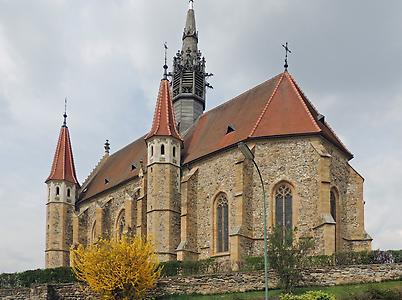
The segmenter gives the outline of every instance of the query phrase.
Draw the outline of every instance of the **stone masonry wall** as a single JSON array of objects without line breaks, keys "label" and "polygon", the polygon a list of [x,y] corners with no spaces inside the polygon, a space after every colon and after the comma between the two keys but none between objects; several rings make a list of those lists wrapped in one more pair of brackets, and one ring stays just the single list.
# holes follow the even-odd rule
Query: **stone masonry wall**
[{"label": "stone masonry wall", "polygon": [[[262,271],[261,272],[239,273],[231,273],[185,277],[176,277],[162,278],[158,284],[157,288],[153,290],[150,296],[159,297],[177,294],[217,294],[239,292],[264,290],[264,275]],[[303,272],[303,286],[329,286],[343,284],[378,282],[388,280],[397,280],[402,278],[402,264],[384,264],[380,265],[367,265],[312,269]],[[97,296],[89,291],[88,287],[78,284],[61,284],[57,285],[47,285],[37,286],[33,288],[7,289],[0,290],[0,299],[10,300],[13,299],[20,300],[24,299],[33,300],[79,300],[100,299]],[[275,288],[278,281],[274,273],[270,271],[269,278],[269,288]]]},{"label": "stone masonry wall", "polygon": [[[292,186],[293,198],[293,224],[301,235],[311,235],[311,229],[317,224],[317,204],[319,200],[318,165],[319,155],[312,146],[309,138],[294,138],[288,138],[260,141],[248,145],[255,150],[256,161],[261,170],[267,191],[268,207],[268,223],[271,227],[274,223],[273,216],[273,192],[278,183],[286,181]],[[229,235],[239,229],[234,225],[235,216],[238,212],[234,210],[236,193],[235,187],[236,171],[236,163],[244,158],[239,149],[234,148],[190,165],[188,170],[182,170],[185,177],[191,169],[198,168],[197,193],[196,210],[203,213],[197,213],[197,231],[193,233],[196,237],[198,258],[203,259],[216,255],[213,244],[214,238],[213,206],[215,197],[221,192],[226,193],[229,204]],[[244,188],[245,209],[246,221],[243,230],[247,233],[243,242],[244,255],[261,255],[263,246],[263,213],[262,190],[259,176],[251,164],[245,170],[247,176],[252,176],[250,186]]]}]

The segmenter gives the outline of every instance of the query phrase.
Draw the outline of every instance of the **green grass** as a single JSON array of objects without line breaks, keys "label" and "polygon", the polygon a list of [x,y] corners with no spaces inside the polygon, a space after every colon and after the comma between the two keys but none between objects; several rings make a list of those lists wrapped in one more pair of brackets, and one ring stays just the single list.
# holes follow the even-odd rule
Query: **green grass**
[{"label": "green grass", "polygon": [[[388,282],[374,283],[363,284],[347,285],[343,285],[328,287],[319,287],[299,288],[295,290],[295,294],[300,294],[307,291],[312,290],[321,290],[335,295],[336,299],[340,299],[344,300],[348,299],[352,295],[357,295],[362,294],[367,291],[373,288],[384,290],[387,290],[402,287],[402,281],[386,281]],[[189,295],[174,296],[162,298],[165,300],[230,300],[260,300],[264,299],[264,292],[246,292],[244,293],[237,293],[217,295],[206,295],[208,296],[195,295],[187,296]],[[272,290],[269,292],[269,296],[276,300],[282,291],[279,290]]]}]

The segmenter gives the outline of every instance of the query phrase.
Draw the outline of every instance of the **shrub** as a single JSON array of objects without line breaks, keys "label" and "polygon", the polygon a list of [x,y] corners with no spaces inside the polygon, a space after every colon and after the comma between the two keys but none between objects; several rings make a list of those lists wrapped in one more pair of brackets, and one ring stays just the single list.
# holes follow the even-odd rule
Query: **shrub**
[{"label": "shrub", "polygon": [[383,289],[372,287],[369,290],[359,294],[348,297],[347,299],[356,300],[398,300],[402,299],[402,288],[387,289]]},{"label": "shrub", "polygon": [[389,252],[391,253],[394,259],[394,262],[397,263],[402,263],[402,250],[390,250]]},{"label": "shrub", "polygon": [[309,291],[301,295],[286,294],[280,296],[280,300],[335,300],[335,296],[331,294],[321,291]]},{"label": "shrub", "polygon": [[299,284],[302,278],[301,269],[305,268],[307,264],[309,251],[312,249],[313,244],[310,239],[300,239],[298,242],[293,239],[294,230],[285,229],[284,231],[282,227],[274,227],[269,237],[269,246],[268,251],[269,261],[278,275],[280,287],[284,289],[287,293]]},{"label": "shrub", "polygon": [[81,245],[71,249],[71,261],[72,269],[77,278],[87,283],[93,291],[102,295],[104,299],[142,299],[150,288],[153,288],[160,276],[161,271],[158,259],[152,243],[148,241],[143,241],[139,235],[133,238],[123,237],[109,240],[101,239],[95,243],[84,247]]},{"label": "shrub", "polygon": [[59,268],[30,270],[24,272],[9,274],[0,274],[0,288],[26,287],[29,287],[34,284],[59,283],[71,283],[76,281],[75,277],[72,272],[70,268],[64,267]]},{"label": "shrub", "polygon": [[251,256],[245,258],[241,268],[242,271],[255,271],[264,270],[264,256]]}]

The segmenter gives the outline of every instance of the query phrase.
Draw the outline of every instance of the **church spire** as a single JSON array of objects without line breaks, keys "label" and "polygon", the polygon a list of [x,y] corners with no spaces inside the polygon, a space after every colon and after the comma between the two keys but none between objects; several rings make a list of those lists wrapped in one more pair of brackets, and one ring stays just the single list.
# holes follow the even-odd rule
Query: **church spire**
[{"label": "church spire", "polygon": [[170,83],[167,77],[167,66],[166,64],[163,66],[164,70],[164,75],[161,81],[155,109],[154,117],[151,129],[145,139],[146,140],[156,136],[168,136],[173,137],[179,140],[183,140],[177,130],[176,125],[174,114],[172,106],[172,98],[170,88]]},{"label": "church spire", "polygon": [[177,52],[174,58],[172,75],[173,75],[172,89],[173,91],[173,104],[178,128],[181,134],[192,126],[205,109],[206,93],[206,87],[209,86],[205,79],[212,75],[205,73],[205,65],[206,61],[198,49],[198,31],[197,33],[194,5],[194,1],[190,0],[182,40],[182,50]]},{"label": "church spire", "polygon": [[51,180],[55,180],[66,181],[77,185],[79,184],[76,175],[71,143],[70,138],[69,130],[66,124],[67,115],[65,110],[63,117],[63,124],[61,128],[57,145],[52,165],[51,172],[48,178],[46,179],[46,183]]},{"label": "church spire", "polygon": [[198,34],[196,28],[195,14],[194,10],[193,1],[191,0],[189,2],[189,8],[187,14],[186,22],[183,34],[183,38],[182,39],[183,41],[182,50],[185,54],[189,52],[189,50],[196,53],[198,49]]}]

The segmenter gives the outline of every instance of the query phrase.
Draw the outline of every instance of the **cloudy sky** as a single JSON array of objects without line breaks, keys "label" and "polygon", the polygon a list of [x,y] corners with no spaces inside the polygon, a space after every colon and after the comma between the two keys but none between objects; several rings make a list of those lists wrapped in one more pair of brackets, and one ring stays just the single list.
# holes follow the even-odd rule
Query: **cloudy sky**
[{"label": "cloudy sky", "polygon": [[[62,118],[64,97],[68,96],[68,119],[79,180],[83,181],[103,154],[103,142],[109,137],[113,152],[136,139],[149,129],[163,64],[163,42],[168,41],[170,58],[179,49],[187,7],[187,0],[0,0],[0,273],[44,267],[46,177],[49,173]],[[402,204],[399,189],[402,179],[402,3],[398,0],[383,1],[313,0],[200,0],[195,3],[201,49],[207,60],[208,71],[216,75],[210,80],[215,89],[209,92],[207,102],[208,110],[282,71],[284,53],[281,44],[288,41],[293,52],[289,59],[291,72],[307,95],[355,155],[351,163],[365,178],[366,229],[374,238],[373,248],[402,249]]]}]

